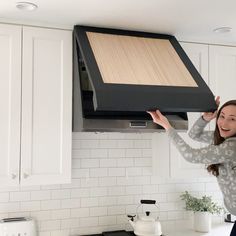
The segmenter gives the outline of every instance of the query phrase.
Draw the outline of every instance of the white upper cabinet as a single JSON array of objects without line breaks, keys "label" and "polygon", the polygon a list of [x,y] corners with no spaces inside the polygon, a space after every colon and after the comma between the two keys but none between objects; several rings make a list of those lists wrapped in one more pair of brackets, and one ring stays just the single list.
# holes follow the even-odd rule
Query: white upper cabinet
[{"label": "white upper cabinet", "polygon": [[[205,45],[201,44],[185,43],[181,44],[191,60],[206,82],[209,86],[215,96],[219,95],[221,98],[221,105],[227,101],[232,99],[236,99],[235,93],[236,89],[236,47],[228,46]],[[159,134],[158,133],[153,135],[153,174],[165,177],[181,178],[202,177],[210,176],[205,169],[204,165],[198,164],[192,164],[185,161],[173,144],[171,144],[166,134],[165,133]],[[186,133],[180,133],[184,140],[193,147],[198,148],[205,145],[191,140]],[[191,127],[194,121],[199,117],[200,113],[188,113],[189,123],[189,127]],[[213,130],[215,127],[215,123],[213,120],[207,128]]]},{"label": "white upper cabinet", "polygon": [[4,184],[8,186],[17,184],[19,181],[19,168],[20,146],[20,116],[21,112],[20,108],[21,104],[21,28],[17,26],[0,25],[0,63],[1,67],[0,72],[0,108],[1,112],[0,119],[0,158],[1,162],[0,167],[0,185]]},{"label": "white upper cabinet", "polygon": [[[21,166],[20,171],[15,168],[10,171],[9,176],[11,178],[16,175],[21,185],[56,184],[70,182],[71,176],[71,142],[72,98],[72,33],[69,31],[18,26],[19,38],[14,40],[18,43],[19,58],[17,62],[22,71],[17,73],[14,66],[6,77],[5,86],[11,86],[13,77],[11,73],[16,73],[18,79],[18,83],[14,91],[18,91],[18,101],[14,105],[18,109],[14,109],[14,113],[21,111],[21,122],[18,114],[18,127],[12,125],[10,114],[14,117],[13,113],[9,112],[10,106],[13,101],[6,102],[10,94],[1,94],[1,100],[5,101],[1,106],[6,113],[4,120],[1,124],[10,127],[5,132],[4,137],[13,129],[14,134],[19,133],[17,139],[17,145],[18,155],[14,154],[14,158],[16,163]],[[4,159],[9,158],[6,154],[10,155],[5,150]],[[5,166],[0,172],[6,173]],[[11,62],[6,65],[6,68],[10,68]],[[1,39],[0,47],[4,47]],[[10,57],[6,52],[5,58]],[[22,49],[21,46],[21,37],[22,39]],[[14,55],[13,59],[16,54],[14,49]],[[4,181],[1,177],[0,182]],[[11,137],[9,133],[7,138]],[[6,144],[3,146],[10,146]]]},{"label": "white upper cabinet", "polygon": [[[153,135],[153,171],[154,175],[159,175],[165,177],[179,178],[194,177],[204,177],[209,176],[203,164],[193,164],[186,161],[180,154],[174,145],[169,140],[166,133],[157,133]],[[188,43],[181,43],[181,45],[185,51],[196,68],[202,76],[206,83],[208,84],[208,47],[207,45]],[[187,132],[181,132],[179,133],[185,141],[193,147],[197,148],[201,147],[201,143],[191,140],[188,136]],[[191,127],[195,121],[202,114],[198,113],[188,113],[189,127]]]},{"label": "white upper cabinet", "polygon": [[[186,161],[178,151],[175,146],[171,142],[170,149],[170,156],[171,160],[170,171],[170,176],[173,177],[183,178],[188,177],[205,177],[209,176],[206,170],[205,165],[201,164],[194,164]],[[206,83],[209,84],[208,75],[208,45],[188,43],[182,43],[181,45],[200,74]],[[188,136],[187,132],[180,134],[184,139],[191,147],[198,148],[202,147],[204,145],[201,143],[193,140]],[[188,123],[190,129],[194,123],[202,114],[197,112],[193,113],[188,113]]]},{"label": "white upper cabinet", "polygon": [[214,94],[220,96],[221,105],[227,101],[232,99],[236,99],[236,93],[235,95],[236,87],[236,47],[224,46],[216,46],[210,45],[209,48],[209,70],[210,86],[213,91]]}]

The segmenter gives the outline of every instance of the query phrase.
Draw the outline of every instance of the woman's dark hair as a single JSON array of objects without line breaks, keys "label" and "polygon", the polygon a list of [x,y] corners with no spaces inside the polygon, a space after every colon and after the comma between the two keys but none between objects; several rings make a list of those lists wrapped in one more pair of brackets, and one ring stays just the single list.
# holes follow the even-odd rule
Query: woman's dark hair
[{"label": "woman's dark hair", "polygon": [[[217,113],[216,121],[216,125],[214,133],[214,145],[218,145],[224,142],[225,140],[224,138],[220,136],[219,127],[218,129],[217,121],[221,112],[223,108],[227,106],[232,105],[236,106],[236,100],[231,100],[223,104]],[[219,174],[219,166],[222,164],[218,163],[220,164],[212,164],[207,167],[208,172],[212,173],[213,175],[217,177]]]}]

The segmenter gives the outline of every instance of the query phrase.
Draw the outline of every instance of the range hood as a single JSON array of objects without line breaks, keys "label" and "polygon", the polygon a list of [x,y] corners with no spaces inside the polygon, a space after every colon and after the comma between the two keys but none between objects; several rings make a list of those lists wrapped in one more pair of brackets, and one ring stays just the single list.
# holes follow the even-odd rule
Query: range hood
[{"label": "range hood", "polygon": [[146,111],[158,109],[166,115],[174,127],[179,130],[184,130],[188,129],[187,112],[194,112],[213,111],[217,109],[214,98],[214,96],[174,36],[142,32],[113,29],[109,29],[85,26],[75,26],[73,33],[74,38],[73,49],[74,53],[73,96],[73,131],[115,131],[134,132],[141,131],[152,132],[161,129],[158,125],[154,124]]}]

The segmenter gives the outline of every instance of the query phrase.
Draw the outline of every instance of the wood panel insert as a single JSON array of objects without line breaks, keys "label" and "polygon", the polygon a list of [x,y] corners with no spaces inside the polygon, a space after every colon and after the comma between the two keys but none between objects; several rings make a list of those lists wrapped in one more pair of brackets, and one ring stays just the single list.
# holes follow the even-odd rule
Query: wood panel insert
[{"label": "wood panel insert", "polygon": [[104,83],[116,84],[147,85],[171,86],[198,87],[196,83],[171,44],[169,40],[164,39],[139,37],[92,32],[86,32],[90,44],[98,66]]}]

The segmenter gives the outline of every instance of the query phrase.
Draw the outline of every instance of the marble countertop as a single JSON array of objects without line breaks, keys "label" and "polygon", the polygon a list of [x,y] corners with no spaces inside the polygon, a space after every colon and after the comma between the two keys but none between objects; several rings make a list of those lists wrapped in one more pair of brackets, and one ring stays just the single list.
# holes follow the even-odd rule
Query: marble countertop
[{"label": "marble countertop", "polygon": [[229,236],[232,228],[233,227],[233,223],[220,223],[212,225],[212,229],[207,233],[197,232],[193,230],[195,229],[189,228],[183,229],[179,229],[175,231],[164,234],[164,235],[169,236]]}]

